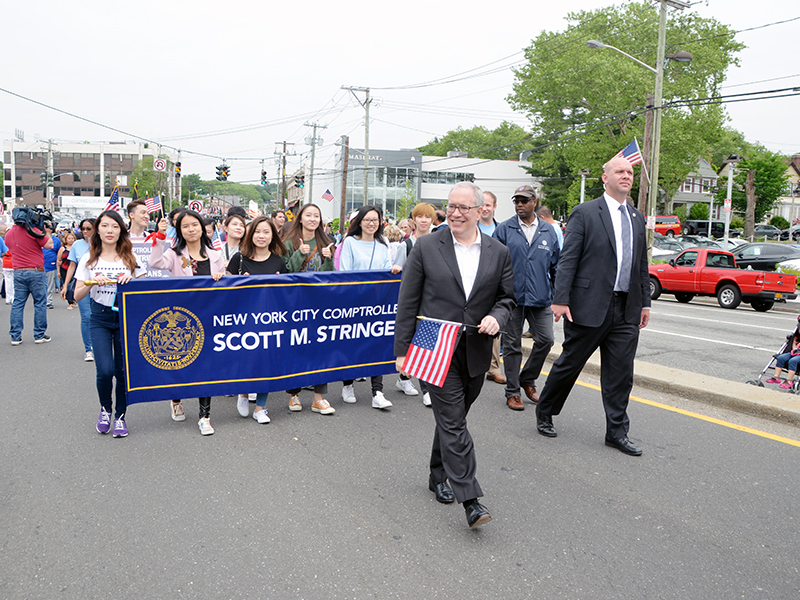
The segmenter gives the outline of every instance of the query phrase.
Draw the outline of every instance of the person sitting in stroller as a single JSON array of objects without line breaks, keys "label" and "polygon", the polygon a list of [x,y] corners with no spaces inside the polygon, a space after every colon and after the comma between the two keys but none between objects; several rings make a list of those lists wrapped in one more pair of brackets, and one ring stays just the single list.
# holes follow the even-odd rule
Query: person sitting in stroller
[{"label": "person sitting in stroller", "polygon": [[[793,385],[793,380],[800,364],[800,331],[796,331],[792,339],[791,348],[790,352],[783,353],[777,356],[774,377],[767,379],[766,383],[780,383],[779,388],[786,389],[791,389]],[[787,377],[785,381],[781,379],[782,370],[788,367]]]}]

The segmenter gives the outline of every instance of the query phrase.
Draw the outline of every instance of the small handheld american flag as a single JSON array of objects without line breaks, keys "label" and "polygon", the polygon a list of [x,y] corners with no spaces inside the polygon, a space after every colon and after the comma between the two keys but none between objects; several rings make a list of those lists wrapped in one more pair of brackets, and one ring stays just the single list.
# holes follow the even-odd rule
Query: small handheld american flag
[{"label": "small handheld american flag", "polygon": [[113,210],[119,213],[120,209],[119,189],[116,185],[104,210]]},{"label": "small handheld american flag", "polygon": [[214,233],[211,240],[213,248],[218,251],[222,250],[223,242],[219,234],[219,232],[215,227]]},{"label": "small handheld american flag", "polygon": [[442,386],[447,375],[462,326],[460,323],[436,320],[420,317],[421,322],[416,331],[401,369],[409,374],[438,387]]},{"label": "small handheld american flag", "polygon": [[159,194],[154,197],[145,199],[146,209],[147,207],[148,215],[162,210],[162,206]]}]

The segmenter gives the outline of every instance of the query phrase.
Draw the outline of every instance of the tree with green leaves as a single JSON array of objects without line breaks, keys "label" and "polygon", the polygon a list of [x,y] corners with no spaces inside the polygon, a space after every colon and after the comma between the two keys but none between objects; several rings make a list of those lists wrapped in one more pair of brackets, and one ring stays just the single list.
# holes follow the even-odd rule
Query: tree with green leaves
[{"label": "tree with green leaves", "polygon": [[[756,202],[754,212],[754,223],[761,223],[765,217],[775,206],[785,187],[788,180],[785,158],[778,154],[767,151],[761,154],[746,158],[736,165],[733,179],[732,198],[732,207],[735,212],[745,213],[747,206],[745,184],[748,170],[755,170],[755,181],[754,186]],[[727,175],[719,178],[715,198],[722,203],[727,196]]]},{"label": "tree with green leaves", "polygon": [[399,222],[401,219],[408,218],[416,203],[416,188],[414,184],[410,179],[406,179],[405,183],[404,192],[401,198],[397,202],[397,213],[395,216],[395,220]]},{"label": "tree with green leaves", "polygon": [[703,202],[698,202],[693,204],[689,212],[689,220],[697,220],[701,221],[709,219],[709,205]]},{"label": "tree with green leaves", "polygon": [[[647,64],[655,65],[658,42],[658,11],[651,2],[640,1],[588,11],[569,13],[567,29],[559,32],[543,31],[526,50],[526,63],[516,71],[513,92],[508,99],[513,108],[528,114],[535,128],[531,174],[544,175],[544,195],[558,193],[566,197],[570,207],[579,201],[580,170],[588,168],[595,179],[587,180],[587,197],[599,194],[602,165],[636,137],[642,146],[644,135],[646,96],[654,90],[654,76],[652,72],[610,49],[591,49],[585,43],[592,38],[617,47]],[[737,64],[736,53],[744,47],[733,39],[733,30],[713,19],[701,18],[693,11],[679,11],[668,14],[666,53],[684,50],[693,52],[694,60],[688,64],[671,62],[664,71],[662,127],[659,186],[671,197],[688,173],[695,169],[699,157],[710,157],[711,149],[720,137],[725,120],[724,110],[717,104],[670,107],[671,101],[705,98],[716,95],[728,67]],[[573,179],[563,179],[565,172]]]},{"label": "tree with green leaves", "polygon": [[752,143],[747,141],[742,133],[730,127],[724,127],[721,135],[713,147],[710,161],[712,165],[717,172],[723,167],[725,160],[733,154],[737,154],[741,156],[752,156],[765,153],[768,149],[758,142]]},{"label": "tree with green leaves", "polygon": [[451,130],[440,139],[437,137],[427,144],[419,149],[422,154],[432,156],[446,156],[448,152],[453,151],[465,152],[471,157],[490,159],[505,159],[516,156],[525,149],[525,145],[518,143],[531,137],[522,127],[504,120],[496,129],[490,130],[482,126],[476,126],[466,130],[459,127],[455,130]]}]

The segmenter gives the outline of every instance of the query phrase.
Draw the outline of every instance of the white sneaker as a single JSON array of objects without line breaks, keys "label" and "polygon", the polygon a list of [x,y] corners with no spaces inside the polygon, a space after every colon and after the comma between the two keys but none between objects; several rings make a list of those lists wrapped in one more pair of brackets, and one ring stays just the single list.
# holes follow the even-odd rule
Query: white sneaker
[{"label": "white sneaker", "polygon": [[237,401],[237,409],[240,416],[245,417],[249,416],[249,399],[247,395],[243,395],[239,394]]},{"label": "white sneaker", "polygon": [[417,396],[419,393],[415,387],[410,379],[404,380],[398,378],[396,382],[396,388],[402,391],[405,395],[412,396]]},{"label": "white sneaker", "polygon": [[302,405],[298,395],[291,395],[289,402],[289,410],[295,412],[302,411]]},{"label": "white sneaker", "polygon": [[257,401],[257,393],[250,393],[249,395],[248,393],[248,398],[249,402],[254,403]]},{"label": "white sneaker", "polygon": [[430,394],[427,392],[423,394],[423,404],[426,406],[430,407],[431,405],[431,401]]},{"label": "white sneaker", "polygon": [[354,392],[354,388],[352,384],[351,385],[343,386],[342,391],[342,396],[343,402],[348,403],[356,403],[356,398]]},{"label": "white sneaker", "polygon": [[185,421],[185,413],[181,402],[176,403],[170,402],[171,406],[171,415],[173,421]]},{"label": "white sneaker", "polygon": [[206,418],[202,418],[198,421],[198,425],[200,430],[201,435],[205,436],[214,434],[214,430],[210,423],[210,420],[207,416]]},{"label": "white sneaker", "polygon": [[93,362],[94,358],[93,351],[87,351],[85,354],[84,361],[87,362]]},{"label": "white sneaker", "polygon": [[372,404],[372,408],[383,409],[388,408],[392,406],[392,403],[386,399],[381,391],[376,391],[373,397]]},{"label": "white sneaker", "polygon": [[253,413],[253,418],[260,424],[265,424],[271,422],[266,409],[261,409]]}]

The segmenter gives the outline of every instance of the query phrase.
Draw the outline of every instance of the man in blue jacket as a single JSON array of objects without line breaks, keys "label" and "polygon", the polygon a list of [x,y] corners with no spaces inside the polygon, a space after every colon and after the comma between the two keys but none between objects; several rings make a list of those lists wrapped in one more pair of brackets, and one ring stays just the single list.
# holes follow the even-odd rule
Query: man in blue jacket
[{"label": "man in blue jacket", "polygon": [[[512,261],[514,291],[517,301],[503,339],[505,376],[507,380],[505,392],[508,408],[519,411],[524,410],[520,392],[520,386],[532,402],[537,403],[540,397],[535,384],[554,341],[551,305],[553,288],[560,251],[557,234],[553,226],[536,216],[537,198],[532,187],[526,184],[515,191],[512,199],[517,215],[497,226],[493,236],[509,248]],[[533,333],[534,347],[521,373],[521,339],[525,321],[529,324]]]}]

